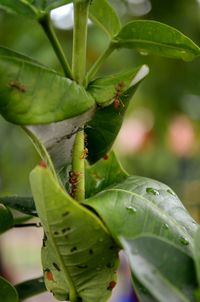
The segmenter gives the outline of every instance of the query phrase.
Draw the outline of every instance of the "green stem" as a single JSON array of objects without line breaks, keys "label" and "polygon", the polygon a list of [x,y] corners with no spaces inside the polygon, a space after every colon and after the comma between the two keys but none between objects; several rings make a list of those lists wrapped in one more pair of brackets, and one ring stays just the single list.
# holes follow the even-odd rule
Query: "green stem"
[{"label": "green stem", "polygon": [[109,43],[111,44],[109,46],[97,60],[93,65],[89,71],[88,72],[86,78],[86,87],[87,85],[95,75],[99,69],[105,61],[114,50],[115,49],[113,43]]},{"label": "green stem", "polygon": [[73,45],[72,66],[72,70],[74,78],[79,84],[83,84],[84,79],[85,75],[86,63],[86,59],[87,37],[87,25],[88,17],[89,1],[80,2],[76,1],[74,1],[74,22],[73,41]]},{"label": "green stem", "polygon": [[51,23],[49,15],[44,15],[39,21],[50,42],[60,62],[66,77],[73,79],[72,78],[72,74],[71,69],[68,62],[66,57],[65,56],[62,48],[59,42],[52,26]]},{"label": "green stem", "polygon": [[[74,20],[73,43],[72,68],[73,78],[81,85],[84,83],[86,66],[86,60],[87,38],[87,28],[89,5],[90,1],[88,0],[83,1],[75,0],[74,3]],[[72,194],[75,199],[80,202],[84,200],[85,196],[85,171],[84,160],[85,156],[84,151],[84,131],[80,131],[76,135],[72,153],[72,174],[75,178],[75,182],[74,189]]]}]

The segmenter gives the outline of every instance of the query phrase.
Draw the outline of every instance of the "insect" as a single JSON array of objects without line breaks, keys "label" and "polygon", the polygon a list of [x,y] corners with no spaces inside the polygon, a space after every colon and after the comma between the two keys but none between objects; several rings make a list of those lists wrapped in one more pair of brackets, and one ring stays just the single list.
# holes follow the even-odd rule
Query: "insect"
[{"label": "insect", "polygon": [[108,154],[105,154],[103,157],[104,160],[108,160],[109,157]]},{"label": "insect", "polygon": [[84,159],[87,158],[88,154],[88,148],[85,147],[82,154],[81,155],[80,159]]},{"label": "insect", "polygon": [[115,110],[116,108],[117,110],[120,106],[125,107],[124,103],[120,100],[120,98],[122,94],[123,90],[125,86],[125,83],[122,81],[120,81],[115,88],[114,102],[113,102]]},{"label": "insect", "polygon": [[116,282],[115,281],[111,281],[108,286],[107,288],[108,290],[112,290],[116,285]]},{"label": "insect", "polygon": [[26,87],[17,81],[13,80],[9,82],[9,86],[12,88],[17,90],[23,93],[27,92],[26,91]]},{"label": "insect", "polygon": [[71,189],[70,195],[73,197],[76,190],[77,185],[79,178],[79,177],[81,174],[80,172],[76,172],[70,171],[69,174],[69,181]]}]

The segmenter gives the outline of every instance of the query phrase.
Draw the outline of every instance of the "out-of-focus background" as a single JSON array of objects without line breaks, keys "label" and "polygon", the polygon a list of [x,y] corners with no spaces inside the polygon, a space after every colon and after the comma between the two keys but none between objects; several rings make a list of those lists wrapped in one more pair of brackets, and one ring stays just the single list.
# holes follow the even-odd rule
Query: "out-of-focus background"
[{"label": "out-of-focus background", "polygon": [[[177,193],[182,201],[196,220],[200,222],[200,62],[200,58],[192,62],[184,62],[177,60],[141,55],[132,50],[121,50],[115,52],[107,61],[104,67],[100,70],[99,75],[112,73],[145,63],[150,67],[150,73],[138,90],[131,104],[122,128],[114,146],[117,153],[127,171],[132,174],[142,175],[162,181],[172,187]],[[20,128],[7,122],[0,117],[0,195],[11,195],[15,194],[30,195],[30,190],[28,178],[30,170],[37,164],[38,157],[26,136]],[[112,3],[121,16],[123,23],[135,19],[151,19],[163,22],[178,29],[193,39],[200,46],[200,1],[194,0],[170,0],[166,1],[154,0],[111,0]],[[30,228],[26,230],[16,229],[6,232],[0,239],[0,272],[15,283],[41,275],[40,254],[40,247],[42,234],[39,228]],[[22,17],[7,14],[0,10],[0,44],[30,56],[55,69],[60,70],[56,57],[48,41],[39,25],[35,22]],[[72,36],[72,8],[68,5],[52,12],[52,17],[58,36],[62,43],[65,51],[70,59]],[[105,34],[92,24],[90,24],[88,39],[88,68],[108,45],[108,40]],[[119,286],[114,291],[112,302],[133,301],[130,295],[128,280],[128,272],[125,258],[122,254],[122,263]],[[28,300],[26,302],[55,301],[48,293]]]}]

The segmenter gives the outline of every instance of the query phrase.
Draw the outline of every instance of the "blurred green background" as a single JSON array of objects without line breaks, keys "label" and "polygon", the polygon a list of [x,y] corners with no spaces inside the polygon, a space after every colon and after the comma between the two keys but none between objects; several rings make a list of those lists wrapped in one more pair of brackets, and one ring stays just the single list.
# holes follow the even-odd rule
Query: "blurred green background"
[{"label": "blurred green background", "polygon": [[[134,98],[127,113],[123,126],[114,146],[116,151],[124,166],[129,173],[154,178],[164,182],[175,190],[194,218],[200,221],[200,90],[200,57],[193,62],[187,62],[151,56],[143,56],[132,50],[121,50],[114,53],[99,72],[99,75],[113,73],[146,63],[150,68],[150,74],[141,85]],[[0,195],[16,194],[25,195],[31,193],[28,179],[30,170],[37,164],[38,157],[34,149],[23,131],[20,127],[10,124],[0,117]],[[200,46],[200,1],[194,0],[169,0],[165,1],[153,0],[113,0],[111,1],[121,16],[123,24],[132,19],[151,19],[163,22],[176,28],[188,36]],[[62,72],[52,49],[40,26],[35,22],[22,17],[8,14],[0,10],[0,44],[30,56],[55,69]],[[4,247],[3,260],[7,260],[7,267],[13,267],[11,259],[20,262],[19,266],[26,268],[28,263],[34,267],[39,266],[39,245],[36,249],[32,244],[28,252],[28,235],[23,234],[20,243],[26,242],[26,255],[29,255],[29,260],[22,260],[27,257],[21,257],[20,261],[15,259],[16,253],[12,249],[11,245],[17,233],[13,233],[12,241],[3,239]],[[108,44],[108,40],[105,34],[94,25],[90,25],[88,37],[88,69]],[[56,31],[66,53],[71,61],[72,30],[70,26],[71,16],[64,13],[64,8],[60,10],[62,17],[58,20],[54,15],[54,22],[56,26]],[[15,251],[20,248],[19,244],[14,246]]]}]

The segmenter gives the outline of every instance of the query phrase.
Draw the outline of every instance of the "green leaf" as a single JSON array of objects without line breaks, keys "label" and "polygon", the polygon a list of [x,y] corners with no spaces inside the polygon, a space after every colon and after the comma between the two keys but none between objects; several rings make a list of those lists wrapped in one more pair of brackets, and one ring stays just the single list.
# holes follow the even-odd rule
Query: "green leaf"
[{"label": "green leaf", "polygon": [[137,21],[132,21],[124,26],[119,33],[114,39],[113,42],[116,48],[120,48],[122,47],[135,49],[142,54],[150,54],[163,56],[173,58],[179,58],[184,60],[189,61],[200,55],[200,48],[190,39],[180,32],[174,28],[162,23],[156,21],[144,20],[139,20]]},{"label": "green leaf", "polygon": [[0,204],[0,234],[1,234],[9,229],[13,227],[13,223],[14,223],[13,217],[11,212],[6,206],[1,203]]},{"label": "green leaf", "polygon": [[28,197],[10,196],[0,196],[0,203],[1,203],[11,208],[19,211],[25,214],[31,215],[33,216],[37,216],[37,212],[36,211],[34,202],[32,197]]},{"label": "green leaf", "polygon": [[[56,288],[55,294],[61,298],[68,297],[68,289],[70,294],[69,299],[74,301],[75,296],[80,296],[83,302],[91,302],[96,301],[103,302],[107,300],[111,292],[110,284],[115,278],[115,274],[117,263],[117,249],[114,243],[101,221],[94,214],[71,198],[58,183],[49,169],[38,165],[32,172],[30,176],[31,186],[38,214],[42,222],[47,240],[42,249],[48,249],[42,253],[48,256],[43,257],[43,267],[45,274],[45,282],[48,289],[54,292],[55,288],[59,282],[56,282],[58,276],[54,274],[56,269],[59,276],[65,285],[65,290],[62,288]],[[54,265],[54,271],[50,271]]]},{"label": "green leaf", "polygon": [[86,179],[85,184],[86,182],[86,198],[87,198],[101,191],[107,187],[114,184],[118,183],[125,179],[127,176],[127,174],[123,169],[117,159],[116,156],[113,151],[106,155],[104,159],[99,160],[95,165],[91,166],[88,165],[86,168],[85,175]]},{"label": "green leaf", "polygon": [[199,226],[195,234],[194,239],[194,249],[193,251],[195,263],[196,269],[196,273],[198,281],[199,286],[200,288],[200,228]]},{"label": "green leaf", "polygon": [[133,239],[122,239],[121,241],[124,248],[129,259],[132,271],[136,277],[148,290],[155,299],[160,302],[166,302],[170,301],[179,302],[190,302],[194,301],[194,291],[196,287],[196,282],[194,264],[193,259],[181,250],[168,242],[155,237],[143,236]]},{"label": "green leaf", "polygon": [[[141,72],[146,68],[146,65],[145,65],[134,68],[133,68],[127,71],[125,71],[112,75],[110,75],[95,79],[95,80],[89,83],[87,90],[92,96],[95,100],[97,104],[104,107],[104,106],[108,106],[116,97],[118,90],[120,95],[124,92],[132,85],[137,83],[139,78],[136,78],[141,76]],[[143,78],[147,73],[141,77]]]},{"label": "green leaf", "polygon": [[18,295],[16,289],[6,280],[4,278],[0,277],[0,287],[1,301],[6,302],[18,302]]},{"label": "green leaf", "polygon": [[37,9],[27,0],[20,0],[16,1],[10,0],[0,0],[0,8],[5,10],[8,12],[15,13],[26,16],[30,18],[37,18],[37,17],[39,13]]},{"label": "green leaf", "polygon": [[17,291],[19,296],[19,300],[21,301],[28,298],[46,291],[46,288],[44,284],[44,280],[43,277],[39,277],[39,278],[28,280],[23,282],[16,285],[15,286],[15,287]]},{"label": "green leaf", "polygon": [[111,6],[107,0],[100,0],[102,1],[96,0],[92,0],[94,1],[91,1],[90,9],[90,13],[89,15],[91,20],[95,23],[102,29],[106,32],[107,35],[111,38],[119,32],[121,28],[121,23],[119,18],[113,7]]},{"label": "green leaf", "polygon": [[35,124],[43,124],[55,122],[77,116],[93,108],[95,103],[92,97],[86,92],[84,88],[75,82],[61,76],[54,71],[37,63],[35,63],[27,57],[23,59],[21,54],[17,55],[11,51],[7,51],[4,49],[0,48],[0,112],[4,118],[11,122],[22,125]]},{"label": "green leaf", "polygon": [[193,237],[195,230],[196,232],[197,225],[176,195],[169,187],[157,181],[142,177],[136,176],[129,176],[126,180],[114,186],[108,188],[89,199],[84,202],[95,210],[102,219],[115,239],[119,242],[121,237],[129,238],[131,239],[146,233],[159,236],[165,238],[180,247],[185,251],[190,254],[193,247]]},{"label": "green leaf", "polygon": [[31,0],[33,1],[27,0],[17,0],[19,1],[13,0],[0,0],[0,8],[5,10],[8,12],[14,13],[25,16],[31,18],[38,19],[42,16],[47,13],[51,10],[58,7],[69,3],[73,1],[71,0]]},{"label": "green leaf", "polygon": [[[148,67],[145,65],[140,68],[140,69],[131,83],[131,87],[126,90],[117,98],[118,102],[118,106],[115,106],[115,102],[108,106],[103,108],[100,107],[96,109],[95,115],[87,125],[85,130],[88,137],[88,148],[89,152],[88,159],[90,163],[94,163],[106,154],[110,150],[119,131],[121,127],[126,110],[130,101],[138,86],[141,81],[148,73]],[[114,84],[110,85],[110,77],[108,77],[108,82],[109,91],[112,91]],[[108,101],[107,97],[109,98],[112,94],[110,92],[106,98],[106,102]],[[118,77],[116,77],[114,81],[118,83]],[[113,94],[113,101],[115,97]],[[94,93],[97,95],[97,92]]]}]

